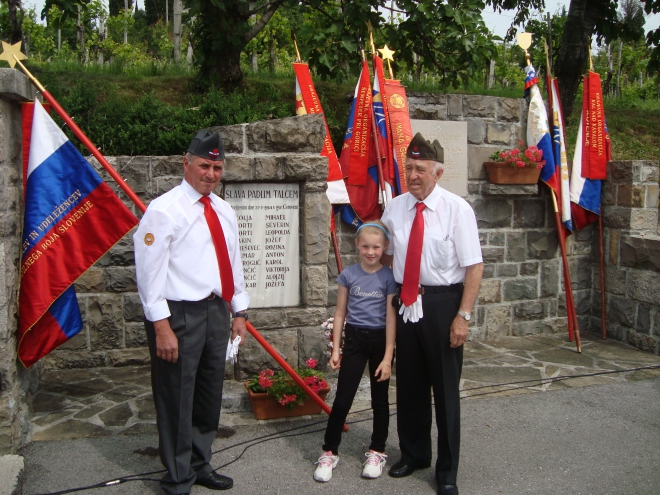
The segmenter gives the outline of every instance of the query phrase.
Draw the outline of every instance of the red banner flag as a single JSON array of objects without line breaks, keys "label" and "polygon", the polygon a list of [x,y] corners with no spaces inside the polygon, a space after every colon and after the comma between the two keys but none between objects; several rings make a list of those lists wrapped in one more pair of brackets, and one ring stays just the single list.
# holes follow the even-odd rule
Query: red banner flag
[{"label": "red banner flag", "polygon": [[358,84],[355,91],[353,123],[351,144],[349,149],[350,157],[350,166],[348,172],[348,184],[353,185],[363,186],[367,184],[371,142],[372,95],[370,80],[370,74],[367,62],[363,60],[362,69]]},{"label": "red banner flag", "polygon": [[383,61],[377,55],[373,55],[374,78],[373,93],[373,110],[376,127],[376,137],[380,150],[383,178],[386,183],[393,187],[394,185],[394,168],[392,156],[393,152],[393,148],[390,130],[390,123],[387,103],[382,91],[382,86],[385,80],[383,65]]},{"label": "red banner flag", "polygon": [[[301,99],[296,94],[296,114],[322,114],[324,113],[309,70],[308,64],[304,63],[293,63],[296,80],[300,90]],[[328,157],[328,182],[343,179],[341,170],[337,156],[333,147],[329,130],[325,116],[323,116],[326,129],[326,135],[323,149],[320,155]]]},{"label": "red banner flag", "polygon": [[[364,61],[362,72],[355,91],[350,113],[342,151],[339,159],[344,176],[349,178],[346,182],[346,187],[352,208],[360,221],[366,221],[379,219],[382,213],[378,201],[378,178],[376,165],[369,167],[369,150],[371,138],[371,124],[370,120],[365,121],[365,117],[371,117],[371,90],[369,86],[369,72],[368,65]],[[364,185],[359,185],[351,182],[350,177],[364,177]],[[356,131],[358,113],[362,120],[360,124],[359,140]],[[361,145],[367,146],[364,155],[361,151]],[[365,101],[369,100],[369,106],[365,108]]]},{"label": "red banner flag", "polygon": [[393,147],[393,167],[392,174],[396,183],[397,194],[402,194],[408,191],[405,174],[405,157],[408,146],[413,137],[412,132],[407,99],[405,89],[398,80],[385,80],[383,86],[383,98],[387,105],[390,122],[390,131]]},{"label": "red banner flag", "polygon": [[608,138],[605,127],[605,120],[600,75],[591,71],[584,77],[583,86],[583,107],[584,123],[582,145],[583,150],[582,177],[594,180],[606,180],[606,167],[608,159]]}]

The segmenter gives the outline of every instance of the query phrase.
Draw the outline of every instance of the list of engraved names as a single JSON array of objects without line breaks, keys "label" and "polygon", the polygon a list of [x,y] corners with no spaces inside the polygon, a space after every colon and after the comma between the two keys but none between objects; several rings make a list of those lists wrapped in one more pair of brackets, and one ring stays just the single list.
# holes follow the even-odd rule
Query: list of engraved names
[{"label": "list of engraved names", "polygon": [[225,189],[225,200],[232,206],[237,216],[240,246],[246,288],[250,298],[250,308],[293,306],[299,305],[299,184],[263,183],[243,183],[241,184],[226,184]]}]

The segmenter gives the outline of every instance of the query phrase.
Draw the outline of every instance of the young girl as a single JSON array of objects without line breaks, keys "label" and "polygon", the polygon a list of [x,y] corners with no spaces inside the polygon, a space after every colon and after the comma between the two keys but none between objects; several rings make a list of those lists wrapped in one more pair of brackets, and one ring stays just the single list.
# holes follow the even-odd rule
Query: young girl
[{"label": "young girl", "polygon": [[[339,284],[333,330],[333,349],[329,364],[333,370],[340,369],[336,395],[326,429],[322,455],[313,476],[319,482],[328,482],[338,462],[338,449],[344,424],[368,360],[373,414],[373,431],[369,450],[362,474],[365,478],[376,478],[380,476],[386,461],[385,448],[389,425],[389,412],[388,391],[394,350],[396,317],[392,302],[396,286],[391,269],[382,265],[380,260],[388,244],[388,234],[381,222],[370,222],[362,225],[357,232],[355,242],[360,255],[360,263],[348,267],[342,271],[337,280]],[[340,347],[342,328],[345,332],[345,343],[340,357]]]}]

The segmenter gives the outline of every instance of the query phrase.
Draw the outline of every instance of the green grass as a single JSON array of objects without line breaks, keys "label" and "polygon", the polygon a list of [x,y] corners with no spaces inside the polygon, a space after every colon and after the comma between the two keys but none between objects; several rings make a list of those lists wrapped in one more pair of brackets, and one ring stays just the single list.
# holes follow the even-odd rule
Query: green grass
[{"label": "green grass", "polygon": [[[604,104],[606,119],[612,145],[612,154],[614,160],[660,160],[660,100],[637,100],[605,98]],[[567,149],[569,158],[573,157],[582,103],[579,97],[575,103],[573,112],[566,129]]]}]

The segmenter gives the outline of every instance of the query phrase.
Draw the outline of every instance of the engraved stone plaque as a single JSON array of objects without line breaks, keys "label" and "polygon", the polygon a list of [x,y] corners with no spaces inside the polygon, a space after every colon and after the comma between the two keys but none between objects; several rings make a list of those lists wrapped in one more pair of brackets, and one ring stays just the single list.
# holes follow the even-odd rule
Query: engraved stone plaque
[{"label": "engraved stone plaque", "polygon": [[250,308],[297,306],[300,299],[299,280],[299,209],[300,193],[298,184],[266,183],[233,183],[225,185],[225,199],[236,212],[246,289],[250,297]]},{"label": "engraved stone plaque", "polygon": [[430,142],[437,139],[443,148],[445,157],[444,172],[437,184],[445,189],[462,197],[467,196],[468,169],[467,148],[467,122],[428,120],[411,120],[413,135],[419,132]]}]

